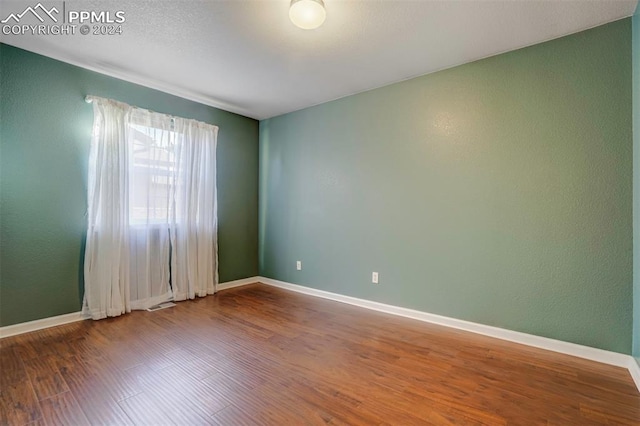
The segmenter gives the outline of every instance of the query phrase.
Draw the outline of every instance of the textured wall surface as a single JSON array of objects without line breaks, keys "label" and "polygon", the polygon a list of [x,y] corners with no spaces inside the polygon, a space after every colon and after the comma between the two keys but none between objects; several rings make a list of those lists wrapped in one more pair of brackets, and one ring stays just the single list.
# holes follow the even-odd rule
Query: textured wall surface
[{"label": "textured wall surface", "polygon": [[[577,34],[260,122],[260,272],[265,276],[320,289],[619,352],[631,354],[632,334],[632,152],[631,19],[626,19]],[[371,284],[371,271],[380,272],[380,285]],[[296,271],[295,260],[303,261],[303,271]]]},{"label": "textured wall surface", "polygon": [[86,189],[88,154],[93,116],[92,107],[83,101],[86,94],[90,94],[119,100],[143,108],[211,123],[219,126],[218,152],[219,252],[219,270],[221,282],[257,275],[258,269],[257,261],[258,239],[258,121],[115,79],[5,45],[0,45],[0,142],[1,146],[0,215],[0,325],[7,325],[77,311],[80,307],[82,288],[81,280],[82,254],[86,224]]},{"label": "textured wall surface", "polygon": [[633,188],[634,198],[633,207],[634,235],[633,239],[634,249],[634,253],[633,262],[634,266],[633,303],[633,355],[640,364],[640,6],[636,11],[632,19],[632,55],[633,79],[632,83],[633,89],[633,171]]}]

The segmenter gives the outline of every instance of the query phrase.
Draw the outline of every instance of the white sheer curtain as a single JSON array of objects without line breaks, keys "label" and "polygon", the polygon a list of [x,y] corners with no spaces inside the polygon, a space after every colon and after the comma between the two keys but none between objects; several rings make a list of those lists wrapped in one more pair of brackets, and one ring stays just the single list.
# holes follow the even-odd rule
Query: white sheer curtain
[{"label": "white sheer curtain", "polygon": [[94,102],[94,124],[89,163],[88,196],[88,223],[84,269],[85,286],[84,307],[83,311],[94,319],[120,315],[131,310],[129,294],[130,290],[129,221],[128,176],[129,150],[127,141],[128,133],[129,109],[115,102]]},{"label": "white sheer curtain", "polygon": [[169,300],[172,296],[170,285],[170,237],[169,233],[171,209],[173,201],[174,162],[178,136],[172,130],[172,117],[138,109],[131,109],[128,125],[129,170],[129,202],[131,273],[130,297],[132,309],[146,309],[152,306]]},{"label": "white sheer curtain", "polygon": [[214,293],[217,285],[217,230],[216,155],[217,127],[192,120],[177,118],[136,108],[107,99],[91,97],[94,107],[94,129],[92,139],[89,170],[89,212],[85,264],[85,293],[84,312],[95,319],[119,315],[134,309],[143,309],[171,299],[180,300]]},{"label": "white sheer curtain", "polygon": [[202,297],[215,292],[218,279],[217,237],[216,164],[217,127],[213,129],[208,125],[191,120],[175,120],[175,130],[184,137],[177,152],[177,162],[180,172],[176,174],[176,208],[172,211],[171,242],[175,252],[172,258],[172,281],[175,300],[191,299],[197,296]]}]

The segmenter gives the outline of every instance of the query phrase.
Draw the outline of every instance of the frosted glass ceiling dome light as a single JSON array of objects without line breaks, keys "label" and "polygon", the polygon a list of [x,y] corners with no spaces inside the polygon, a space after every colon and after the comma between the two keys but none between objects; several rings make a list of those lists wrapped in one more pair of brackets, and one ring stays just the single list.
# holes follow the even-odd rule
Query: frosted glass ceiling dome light
[{"label": "frosted glass ceiling dome light", "polygon": [[292,0],[290,6],[289,17],[294,24],[300,28],[305,29],[315,29],[322,25],[326,17],[326,12],[323,0]]}]

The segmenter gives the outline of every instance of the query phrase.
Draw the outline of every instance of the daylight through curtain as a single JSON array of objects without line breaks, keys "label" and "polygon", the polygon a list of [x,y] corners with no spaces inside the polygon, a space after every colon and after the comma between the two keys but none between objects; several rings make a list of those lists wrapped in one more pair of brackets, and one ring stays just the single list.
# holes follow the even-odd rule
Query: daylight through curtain
[{"label": "daylight through curtain", "polygon": [[92,97],[94,108],[94,126],[90,155],[88,201],[88,228],[85,258],[85,313],[96,319],[119,315],[134,309],[143,309],[171,299],[182,300],[215,293],[217,281],[217,236],[216,153],[217,127],[192,120],[167,116],[106,99]]}]

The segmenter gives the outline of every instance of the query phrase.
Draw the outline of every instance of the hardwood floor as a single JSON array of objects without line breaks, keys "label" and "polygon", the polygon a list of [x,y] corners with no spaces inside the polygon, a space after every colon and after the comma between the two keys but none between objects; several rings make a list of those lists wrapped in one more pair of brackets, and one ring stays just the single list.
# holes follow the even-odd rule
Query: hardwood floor
[{"label": "hardwood floor", "polygon": [[179,303],[173,308],[152,312],[140,312],[101,321],[84,321],[0,340],[1,423],[11,425],[87,424],[146,425],[178,424],[251,425],[260,424],[405,425],[422,424],[445,425],[552,425],[640,424],[640,397],[627,370],[469,333],[366,310],[257,284],[224,291],[203,299]]}]

